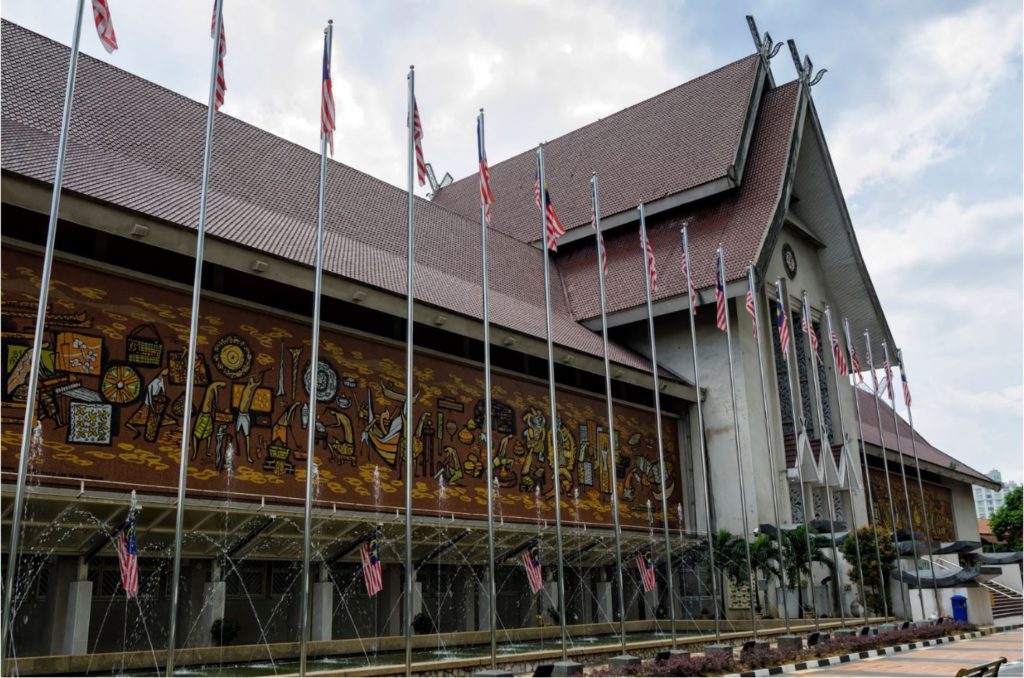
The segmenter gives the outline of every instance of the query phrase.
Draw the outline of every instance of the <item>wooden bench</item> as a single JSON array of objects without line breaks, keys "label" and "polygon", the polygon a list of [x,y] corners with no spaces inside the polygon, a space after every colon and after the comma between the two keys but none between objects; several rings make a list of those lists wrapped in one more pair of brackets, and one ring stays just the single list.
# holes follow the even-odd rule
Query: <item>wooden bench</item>
[{"label": "wooden bench", "polygon": [[1007,663],[1006,657],[1002,657],[997,660],[989,663],[969,668],[960,669],[955,675],[958,678],[968,676],[972,677],[995,676],[999,676],[999,669],[1003,664]]}]

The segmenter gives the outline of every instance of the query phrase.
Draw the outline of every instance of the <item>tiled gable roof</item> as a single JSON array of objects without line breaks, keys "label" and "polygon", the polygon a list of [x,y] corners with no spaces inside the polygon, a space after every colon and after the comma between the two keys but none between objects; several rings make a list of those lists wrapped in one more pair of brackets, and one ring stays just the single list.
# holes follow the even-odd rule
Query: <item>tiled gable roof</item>
[{"label": "tiled gable roof", "polygon": [[[185,97],[82,54],[79,65],[63,189],[161,220],[191,228],[196,227],[206,107]],[[319,155],[226,115],[217,114],[208,213],[209,235],[312,266]],[[325,271],[399,294],[405,293],[406,192],[338,162],[328,162]],[[52,182],[69,48],[4,20],[2,27],[2,116],[0,162],[4,171],[44,182]],[[479,225],[428,201],[416,199],[416,297],[420,301],[470,317],[481,318],[481,267],[478,252]],[[490,239],[491,320],[494,324],[534,337],[545,337],[543,302],[541,251],[496,232]],[[563,293],[552,294],[554,342],[597,356],[601,354],[601,338],[572,319]],[[649,360],[613,344],[612,361],[649,371]],[[552,286],[559,291],[562,282],[554,269]]]},{"label": "tiled gable roof", "polygon": [[[725,177],[731,172],[738,153],[759,66],[759,55],[751,55],[602,119],[545,143],[545,171],[554,206],[567,229],[591,222],[589,181],[593,171],[606,178],[601,183],[601,215],[609,215]],[[540,239],[539,219],[534,199],[535,151],[531,149],[491,167],[491,179],[496,199],[491,211],[494,228],[526,243]],[[479,210],[478,179],[474,173],[441,190],[433,202],[473,219]]]}]

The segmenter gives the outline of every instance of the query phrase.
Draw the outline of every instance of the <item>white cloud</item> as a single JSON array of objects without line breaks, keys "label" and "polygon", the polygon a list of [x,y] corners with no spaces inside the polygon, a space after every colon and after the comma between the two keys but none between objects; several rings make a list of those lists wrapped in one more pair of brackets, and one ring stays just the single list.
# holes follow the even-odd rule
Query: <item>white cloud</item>
[{"label": "white cloud", "polygon": [[878,77],[877,91],[863,91],[864,102],[844,113],[830,138],[830,145],[846,193],[850,197],[871,184],[910,177],[950,156],[957,151],[957,136],[966,129],[988,102],[996,86],[1010,78],[1017,77],[1021,51],[1021,12],[1018,3],[983,3],[957,14],[941,16],[923,24],[910,23],[905,30],[904,39],[892,53],[888,70]]}]

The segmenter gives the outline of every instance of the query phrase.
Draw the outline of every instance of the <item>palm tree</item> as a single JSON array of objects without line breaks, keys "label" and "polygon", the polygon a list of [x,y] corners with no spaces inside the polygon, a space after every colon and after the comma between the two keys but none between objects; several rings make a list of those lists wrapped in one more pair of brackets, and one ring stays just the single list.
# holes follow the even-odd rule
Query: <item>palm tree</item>
[{"label": "palm tree", "polygon": [[[781,588],[782,583],[781,574],[779,567],[780,561],[777,542],[766,534],[760,534],[750,545],[751,564],[755,573],[761,572],[767,575],[775,576]],[[759,590],[755,583],[754,590],[756,610],[761,613],[762,609]]]},{"label": "palm tree", "polygon": [[785,574],[790,585],[797,587],[799,607],[802,613],[804,609],[803,591],[802,580],[806,577],[813,587],[812,568],[814,563],[824,564],[834,573],[835,565],[831,559],[823,553],[813,536],[815,533],[812,527],[810,531],[811,540],[811,549],[808,553],[804,527],[800,526],[793,530],[783,532],[783,539],[785,546],[784,560]]}]

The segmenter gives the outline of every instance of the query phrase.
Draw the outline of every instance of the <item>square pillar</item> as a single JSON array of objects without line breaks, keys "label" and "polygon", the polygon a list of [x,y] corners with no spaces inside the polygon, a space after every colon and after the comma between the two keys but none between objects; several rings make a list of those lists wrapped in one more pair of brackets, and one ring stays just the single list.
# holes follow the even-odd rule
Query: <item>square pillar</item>
[{"label": "square pillar", "polygon": [[558,609],[558,583],[555,581],[546,581],[544,584],[544,594],[538,599],[538,613],[543,619],[544,625],[554,625],[556,623],[549,613],[549,610],[555,610],[557,614],[561,615],[562,611]]},{"label": "square pillar", "polygon": [[490,630],[490,605],[489,584],[486,580],[476,586],[477,613],[476,626],[476,630]]},{"label": "square pillar", "polygon": [[611,623],[613,620],[612,615],[613,611],[612,604],[612,586],[611,582],[605,581],[598,581],[595,586],[596,608],[596,621],[599,623]]},{"label": "square pillar", "polygon": [[384,584],[383,590],[375,596],[378,616],[381,621],[382,626],[379,633],[384,636],[398,636],[403,634],[403,605],[399,604],[404,592],[404,578],[401,566],[385,566],[382,571]]},{"label": "square pillar", "polygon": [[212,646],[214,642],[210,633],[212,625],[216,620],[224,618],[226,598],[226,583],[222,581],[213,581],[205,584],[203,588],[203,598],[206,604],[201,610],[200,619],[196,626],[194,644],[201,647]]},{"label": "square pillar", "polygon": [[647,619],[657,619],[657,613],[659,602],[659,592],[657,587],[649,592],[643,592],[646,616]]},{"label": "square pillar", "polygon": [[[457,592],[459,603],[456,608],[459,613],[459,617],[457,627],[457,631],[469,631],[476,630],[477,626],[477,600],[476,591],[479,587],[477,577],[472,575],[463,579],[460,588]],[[486,583],[484,587],[486,590]]]},{"label": "square pillar", "polygon": [[69,655],[80,655],[88,653],[88,641],[91,612],[93,583],[87,580],[81,581],[73,581],[68,583],[67,603],[64,621],[64,628],[61,649],[62,654]]},{"label": "square pillar", "polygon": [[332,583],[320,581],[313,584],[312,593],[312,612],[311,639],[315,641],[332,640],[333,622],[333,598],[334,588]]}]

